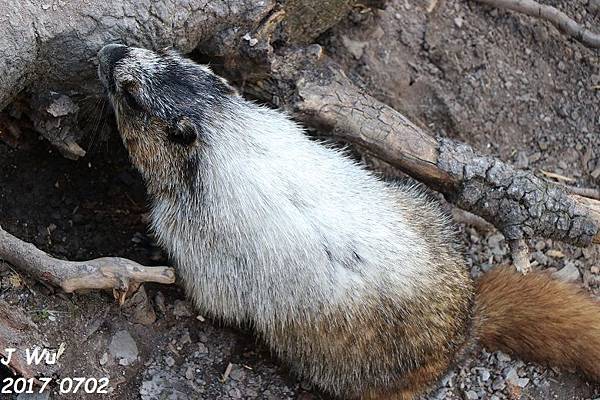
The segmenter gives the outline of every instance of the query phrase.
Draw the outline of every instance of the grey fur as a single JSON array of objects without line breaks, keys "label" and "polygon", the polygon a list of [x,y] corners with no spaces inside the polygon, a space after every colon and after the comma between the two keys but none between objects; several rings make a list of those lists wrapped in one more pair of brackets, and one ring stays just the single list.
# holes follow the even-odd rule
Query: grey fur
[{"label": "grey fur", "polygon": [[[438,206],[414,186],[384,182],[337,150],[309,139],[301,128],[282,113],[246,101],[206,67],[198,66],[172,52],[157,54],[143,49],[130,49],[129,54],[113,66],[113,76],[100,76],[105,85],[112,79],[117,89],[110,94],[123,140],[135,165],[144,176],[152,199],[152,227],[159,241],[173,258],[189,295],[200,309],[234,324],[249,324],[293,370],[328,392],[347,398],[369,397],[382,393],[411,391],[413,375],[433,364],[446,368],[466,341],[473,289],[456,244],[455,232]],[[191,119],[201,133],[196,141],[186,146],[168,139],[169,123],[182,117]],[[124,103],[120,88],[123,80],[137,82],[136,94],[144,111],[133,110]],[[161,77],[167,65],[184,71],[185,84],[174,85]]]}]

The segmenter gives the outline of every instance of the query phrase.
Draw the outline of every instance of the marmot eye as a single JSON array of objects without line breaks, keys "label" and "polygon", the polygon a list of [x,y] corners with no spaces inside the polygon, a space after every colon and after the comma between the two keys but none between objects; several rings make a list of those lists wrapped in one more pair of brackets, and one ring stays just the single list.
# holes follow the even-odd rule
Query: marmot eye
[{"label": "marmot eye", "polygon": [[141,104],[137,98],[138,86],[136,82],[131,81],[127,81],[122,84],[121,88],[122,96],[126,104],[132,109],[138,111],[142,110]]}]

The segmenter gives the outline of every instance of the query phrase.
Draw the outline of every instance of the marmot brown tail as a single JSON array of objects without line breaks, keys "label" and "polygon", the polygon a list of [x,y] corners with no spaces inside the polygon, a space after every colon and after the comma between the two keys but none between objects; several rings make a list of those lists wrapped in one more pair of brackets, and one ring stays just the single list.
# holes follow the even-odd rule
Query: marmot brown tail
[{"label": "marmot brown tail", "polygon": [[481,344],[490,350],[499,350],[517,355],[521,358],[543,364],[579,370],[595,381],[600,381],[600,304],[575,285],[556,280],[544,272],[533,272],[523,275],[508,268],[496,268],[486,274],[478,281],[475,314],[475,332]]}]

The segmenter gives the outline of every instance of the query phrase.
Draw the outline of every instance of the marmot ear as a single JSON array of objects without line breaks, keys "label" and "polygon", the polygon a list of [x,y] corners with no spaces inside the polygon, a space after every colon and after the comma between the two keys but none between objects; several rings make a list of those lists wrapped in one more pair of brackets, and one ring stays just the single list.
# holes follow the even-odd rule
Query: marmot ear
[{"label": "marmot ear", "polygon": [[183,145],[190,145],[194,143],[199,137],[199,129],[195,125],[189,118],[184,116],[179,118],[172,123],[168,133],[169,140],[175,143]]}]

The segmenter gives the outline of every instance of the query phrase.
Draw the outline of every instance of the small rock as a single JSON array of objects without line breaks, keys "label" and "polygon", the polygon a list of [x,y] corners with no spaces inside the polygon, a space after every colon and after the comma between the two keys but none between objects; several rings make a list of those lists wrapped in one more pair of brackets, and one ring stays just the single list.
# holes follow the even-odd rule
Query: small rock
[{"label": "small rock", "polygon": [[166,366],[173,367],[175,365],[175,361],[173,357],[169,356],[165,357],[165,363],[168,365]]},{"label": "small rock", "polygon": [[590,268],[590,272],[593,274],[599,274],[600,272],[600,268],[597,266],[593,266]]},{"label": "small rock", "polygon": [[200,342],[198,344],[198,353],[201,354],[207,354],[209,351],[205,344]]},{"label": "small rock", "polygon": [[187,318],[192,316],[192,314],[186,302],[181,300],[176,300],[174,304],[174,307],[173,314],[177,317]]},{"label": "small rock", "polygon": [[492,388],[495,391],[499,391],[504,390],[505,386],[506,388],[506,383],[503,379],[499,378],[493,381]]},{"label": "small rock", "polygon": [[478,373],[481,380],[481,381],[485,382],[489,380],[491,375],[489,370],[486,368],[483,368],[479,369]]},{"label": "small rock", "polygon": [[69,114],[73,114],[77,112],[79,108],[69,97],[65,95],[61,95],[48,106],[46,110],[48,113],[55,117],[65,116]]},{"label": "small rock", "polygon": [[515,168],[520,169],[524,169],[528,168],[529,164],[529,160],[526,152],[524,151],[518,151],[516,160],[514,164]]},{"label": "small rock", "polygon": [[463,24],[464,24],[464,20],[460,17],[456,17],[455,19],[454,17],[454,23],[458,28],[462,28]]},{"label": "small rock", "polygon": [[125,366],[129,365],[137,360],[139,352],[135,341],[128,331],[122,330],[115,333],[112,338],[109,347],[110,354],[116,359],[120,365]]},{"label": "small rock", "polygon": [[496,355],[497,360],[502,363],[506,363],[511,361],[512,360],[510,356],[502,352],[497,352]]},{"label": "small rock", "polygon": [[492,252],[496,255],[500,255],[500,256],[505,254],[505,252],[501,244],[504,240],[504,236],[500,233],[496,233],[498,234],[491,235],[488,239],[488,245]]},{"label": "small rock", "polygon": [[478,394],[474,391],[472,390],[470,390],[464,393],[464,398],[467,400],[478,400],[479,398]]},{"label": "small rock", "polygon": [[254,47],[258,42],[258,39],[254,38],[251,37],[250,33],[246,33],[243,37],[243,39],[247,41],[249,43],[250,47]]},{"label": "small rock", "polygon": [[564,253],[563,253],[559,250],[553,249],[546,251],[546,255],[553,258],[562,258],[564,257]]},{"label": "small rock", "polygon": [[563,160],[560,160],[558,163],[558,165],[561,169],[566,170],[569,168],[567,163]]},{"label": "small rock", "polygon": [[365,48],[369,44],[366,42],[353,40],[344,35],[342,38],[342,43],[352,55],[356,59],[360,59],[364,53]]},{"label": "small rock", "polygon": [[192,367],[188,367],[185,373],[185,375],[186,379],[191,380],[195,379],[194,378],[194,369]]},{"label": "small rock", "polygon": [[106,365],[108,361],[108,353],[104,352],[99,361],[99,364],[102,366]]},{"label": "small rock", "polygon": [[529,378],[519,378],[516,383],[518,387],[524,388],[529,384],[530,380]]},{"label": "small rock", "polygon": [[518,373],[515,367],[511,367],[509,370],[504,373],[504,377],[506,381],[514,385],[515,385],[519,378]]},{"label": "small rock", "polygon": [[580,273],[578,269],[574,263],[567,261],[562,269],[554,273],[553,276],[562,281],[567,282],[576,282],[580,280]]},{"label": "small rock", "polygon": [[246,373],[243,369],[238,366],[234,366],[234,367],[230,373],[229,377],[233,380],[236,381],[240,381],[244,378]]}]

